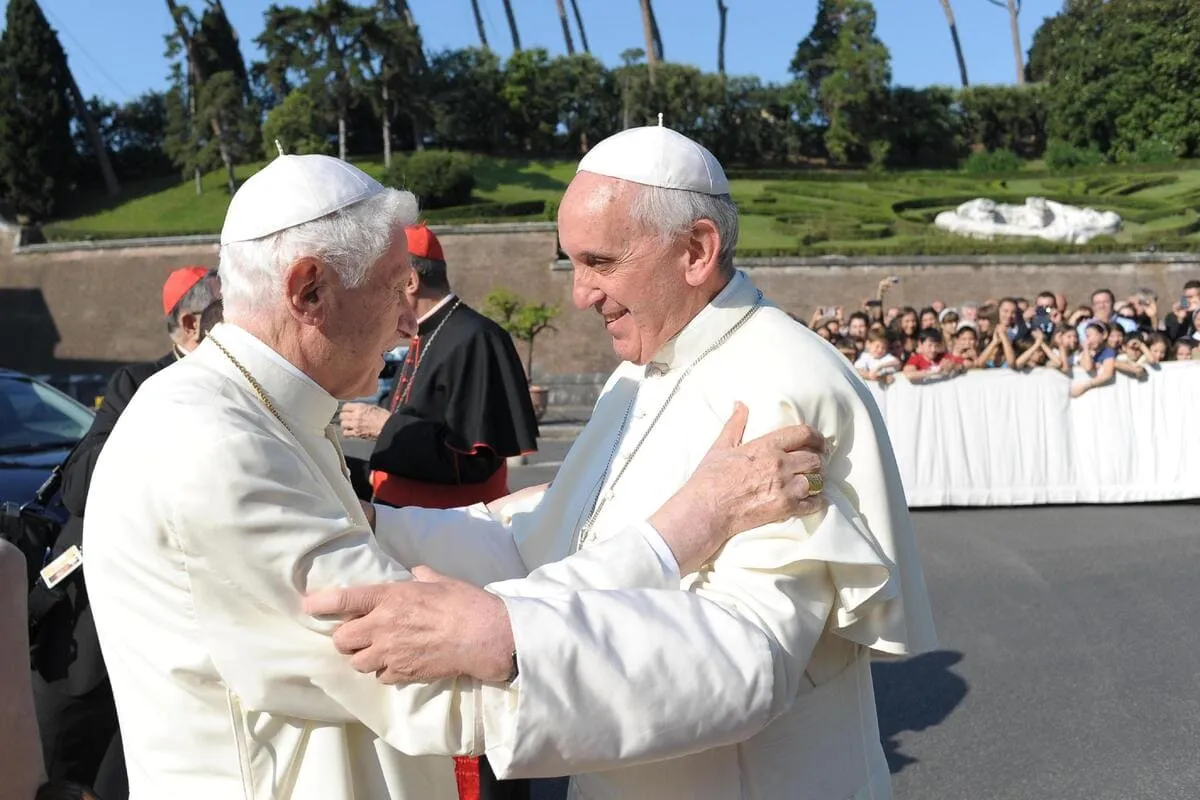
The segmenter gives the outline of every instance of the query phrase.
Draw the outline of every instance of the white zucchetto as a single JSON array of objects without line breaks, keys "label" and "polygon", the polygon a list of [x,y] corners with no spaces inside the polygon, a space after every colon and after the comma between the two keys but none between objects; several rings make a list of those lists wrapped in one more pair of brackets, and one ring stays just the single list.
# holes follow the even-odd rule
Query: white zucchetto
[{"label": "white zucchetto", "polygon": [[281,155],[245,182],[236,192],[229,205],[221,233],[221,245],[258,239],[325,216],[384,191],[384,187],[360,169],[338,158],[314,154],[310,155]]},{"label": "white zucchetto", "polygon": [[628,129],[606,138],[589,151],[580,162],[577,170],[656,187],[691,191],[712,195],[729,194],[729,184],[723,168],[709,150],[680,133],[660,125]]}]

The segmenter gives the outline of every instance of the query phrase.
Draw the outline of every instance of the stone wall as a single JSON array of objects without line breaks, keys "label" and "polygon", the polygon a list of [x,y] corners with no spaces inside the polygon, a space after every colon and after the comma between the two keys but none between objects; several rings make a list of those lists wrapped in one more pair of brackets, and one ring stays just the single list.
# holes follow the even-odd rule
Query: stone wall
[{"label": "stone wall", "polygon": [[[0,366],[57,374],[91,370],[104,371],[120,363],[156,358],[167,346],[159,299],[162,282],[171,269],[184,264],[217,265],[217,249],[214,237],[192,237],[125,244],[51,245],[13,248],[13,231],[0,228]],[[1031,297],[1041,289],[1065,293],[1072,304],[1086,303],[1093,288],[1110,287],[1120,298],[1143,286],[1156,290],[1165,310],[1179,295],[1184,280],[1200,278],[1200,255],[1139,253],[1113,256],[894,258],[873,261],[841,259],[758,259],[739,263],[774,302],[806,319],[820,305],[857,308],[887,275],[897,275],[901,280],[888,295],[888,304],[921,306],[936,298],[948,304],[1020,294]],[[559,304],[564,308],[555,328],[539,338],[535,353],[535,377],[557,390],[554,402],[587,403],[590,387],[617,362],[594,313],[572,307],[570,265],[558,260],[554,224],[438,227],[455,287],[468,303],[478,305],[493,288],[506,287],[534,300]]]}]

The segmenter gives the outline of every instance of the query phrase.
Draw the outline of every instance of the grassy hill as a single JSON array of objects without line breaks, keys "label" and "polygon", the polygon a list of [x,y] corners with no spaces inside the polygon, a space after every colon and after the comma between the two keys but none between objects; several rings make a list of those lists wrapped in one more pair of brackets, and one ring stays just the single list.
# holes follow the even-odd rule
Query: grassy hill
[{"label": "grassy hill", "polygon": [[[968,175],[960,172],[840,173],[767,170],[731,173],[733,195],[742,211],[742,239],[738,250],[742,256],[995,253],[1004,252],[1082,252],[1141,250],[1153,245],[1161,250],[1200,250],[1200,162],[1147,167],[1102,167],[1068,175],[1033,170],[1002,177]],[[115,205],[100,197],[80,197],[72,216],[46,226],[46,236],[55,241],[210,233],[219,232],[229,198],[219,172],[203,176],[203,193],[197,197],[192,181],[163,180],[125,187],[125,196]],[[1034,241],[977,241],[939,232],[931,224],[936,214],[979,196],[1019,204],[1029,195],[1120,213],[1126,224],[1117,237],[1097,239],[1082,247]],[[431,222],[485,222],[552,219],[555,207],[574,171],[574,162],[480,158],[473,205],[430,211],[425,216]],[[355,160],[357,165],[379,178],[384,171],[380,160]],[[265,162],[238,167],[239,181],[262,167]]]}]

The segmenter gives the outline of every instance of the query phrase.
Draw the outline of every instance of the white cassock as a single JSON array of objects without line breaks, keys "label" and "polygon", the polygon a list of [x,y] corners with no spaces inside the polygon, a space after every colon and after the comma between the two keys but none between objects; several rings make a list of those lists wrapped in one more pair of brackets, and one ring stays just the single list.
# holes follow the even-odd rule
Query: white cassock
[{"label": "white cassock", "polygon": [[644,368],[627,362],[616,370],[548,492],[531,512],[514,514],[507,530],[481,507],[456,511],[403,509],[379,539],[402,563],[421,563],[481,585],[562,559],[580,548],[579,534],[600,496],[604,500],[580,552],[601,548],[658,509],[691,476],[739,400],[751,409],[745,438],[804,421],[831,439],[825,512],[739,534],[702,572],[649,588],[565,593],[547,585],[508,580],[488,587],[506,597],[522,669],[514,727],[505,741],[487,741],[488,758],[499,777],[572,774],[571,799],[645,798],[842,800],[891,797],[889,772],[880,743],[869,662],[871,650],[897,655],[914,654],[936,646],[929,605],[904,494],[882,418],[868,391],[841,354],[779,309],[764,303],[748,278],[741,273]]},{"label": "white cassock", "polygon": [[[119,713],[133,800],[223,800],[236,797],[257,800],[450,800],[457,797],[451,754],[481,754],[485,741],[512,750],[521,685],[485,685],[467,678],[392,688],[355,672],[331,644],[332,623],[316,621],[300,610],[304,595],[320,588],[409,579],[409,572],[379,548],[351,486],[331,421],[338,402],[258,339],[232,325],[220,325],[212,333],[262,385],[288,426],[274,418],[235,366],[210,341],[143,384],[120,419],[96,466],[85,525],[85,569],[89,594]],[[530,592],[561,592],[566,587],[658,586],[679,579],[669,549],[653,530],[644,525],[631,528],[608,544],[534,574],[525,583]],[[383,533],[400,518],[381,509],[376,527]],[[532,654],[526,662],[535,675],[555,667]]]}]

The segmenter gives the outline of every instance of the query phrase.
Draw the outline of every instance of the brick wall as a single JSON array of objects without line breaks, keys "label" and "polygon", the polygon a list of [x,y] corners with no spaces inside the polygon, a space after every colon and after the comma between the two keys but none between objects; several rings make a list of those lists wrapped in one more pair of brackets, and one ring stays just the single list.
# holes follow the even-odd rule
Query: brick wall
[{"label": "brick wall", "polygon": [[[186,263],[216,266],[217,248],[211,239],[183,239],[141,246],[69,248],[46,246],[12,249],[12,232],[0,228],[0,365],[35,372],[66,373],[155,358],[168,348],[159,301],[162,282],[172,269]],[[1008,258],[896,258],[875,262],[786,259],[744,261],[741,265],[775,303],[805,318],[820,304],[857,308],[885,276],[896,274],[902,279],[888,297],[889,304],[921,306],[936,298],[949,304],[1020,294],[1031,297],[1041,289],[1065,293],[1072,304],[1086,302],[1093,288],[1109,287],[1120,297],[1143,285],[1157,291],[1164,309],[1179,295],[1184,280],[1200,277],[1200,255],[1134,254],[1117,257],[1076,256]],[[535,300],[559,304],[564,308],[554,331],[547,332],[537,341],[535,375],[567,396],[614,367],[616,360],[595,315],[572,308],[570,266],[556,261],[556,237],[552,224],[438,228],[455,288],[468,303],[478,305],[491,289],[503,286]]]}]

